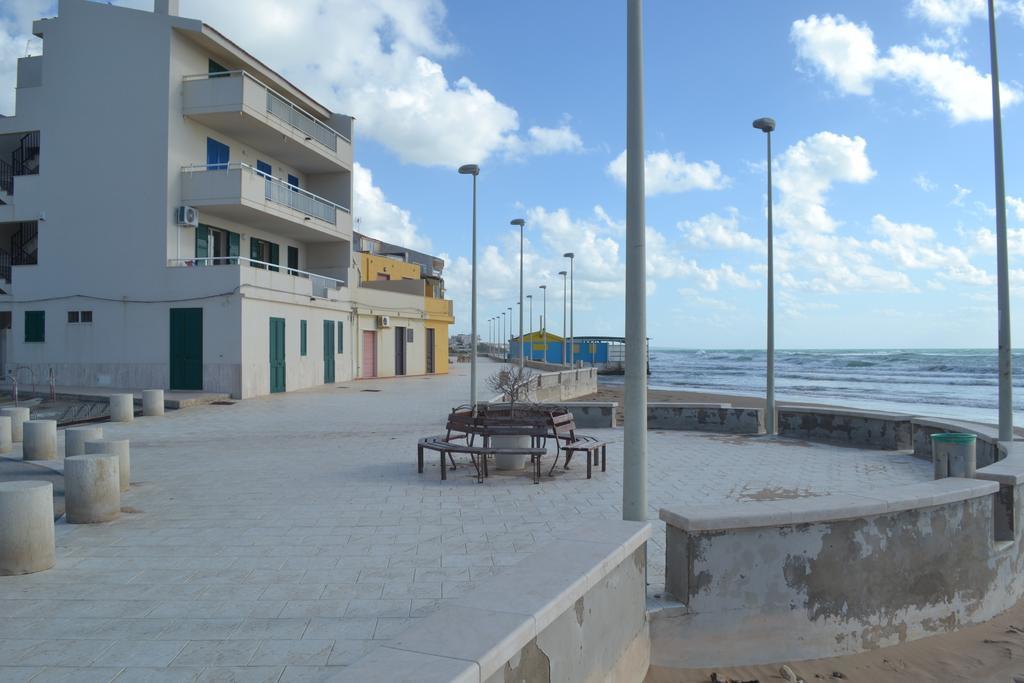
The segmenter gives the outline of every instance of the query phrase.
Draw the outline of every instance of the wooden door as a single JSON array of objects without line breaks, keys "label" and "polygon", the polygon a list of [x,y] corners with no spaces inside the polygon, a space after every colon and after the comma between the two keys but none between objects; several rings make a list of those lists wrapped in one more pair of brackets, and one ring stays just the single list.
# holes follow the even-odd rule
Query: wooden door
[{"label": "wooden door", "polygon": [[406,375],[406,327],[395,327],[395,376]]},{"label": "wooden door", "polygon": [[376,332],[372,331],[363,331],[362,336],[362,356],[361,377],[366,378],[372,378],[377,376]]},{"label": "wooden door", "polygon": [[435,329],[431,328],[426,328],[426,336],[425,340],[426,344],[426,373],[431,374],[436,372],[435,365]]},{"label": "wooden door", "polygon": [[203,390],[203,308],[171,308],[170,313],[170,390]]},{"label": "wooden door", "polygon": [[335,348],[334,325],[333,321],[323,321],[323,343],[324,365],[324,384],[331,384],[335,382]]},{"label": "wooden door", "polygon": [[286,388],[285,334],[285,319],[270,317],[269,339],[270,385],[270,393],[284,392]]}]

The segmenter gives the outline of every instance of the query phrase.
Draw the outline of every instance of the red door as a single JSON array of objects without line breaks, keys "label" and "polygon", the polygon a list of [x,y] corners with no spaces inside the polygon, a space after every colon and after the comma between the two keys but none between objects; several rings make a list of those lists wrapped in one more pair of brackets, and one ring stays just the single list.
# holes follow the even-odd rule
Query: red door
[{"label": "red door", "polygon": [[362,364],[362,378],[372,378],[377,376],[376,332],[372,331],[363,331]]}]

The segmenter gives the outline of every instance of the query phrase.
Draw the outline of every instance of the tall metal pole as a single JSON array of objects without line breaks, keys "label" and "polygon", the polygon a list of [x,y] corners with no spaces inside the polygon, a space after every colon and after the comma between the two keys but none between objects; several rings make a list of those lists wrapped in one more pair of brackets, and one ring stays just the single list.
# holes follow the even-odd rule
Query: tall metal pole
[{"label": "tall metal pole", "polygon": [[548,363],[548,352],[546,328],[547,323],[546,306],[546,293],[547,285],[540,285],[539,287],[543,293],[543,301],[541,325],[543,340],[543,362]]},{"label": "tall metal pole", "polygon": [[570,367],[575,367],[574,344],[574,252],[568,252],[562,255],[570,260],[569,275],[569,361]]},{"label": "tall metal pole", "polygon": [[1013,441],[1012,371],[1008,268],[1007,229],[1002,140],[1001,115],[994,0],[988,0],[988,7],[993,115],[994,154],[995,172],[998,315],[998,356],[999,396],[998,411],[999,441]]},{"label": "tall metal pole", "polygon": [[510,346],[511,342],[513,325],[512,326],[513,316],[513,307],[508,307],[508,327],[507,350],[507,357],[511,356],[511,350]]},{"label": "tall metal pole", "polygon": [[532,334],[533,330],[532,305],[533,295],[526,295],[529,302],[529,328],[527,333],[531,335],[531,339],[528,343],[529,353],[529,357],[532,362],[533,358],[533,353]]},{"label": "tall metal pole", "polygon": [[766,117],[754,120],[753,126],[766,134],[767,140],[767,284],[767,331],[766,354],[766,407],[765,414],[766,434],[773,435],[776,431],[776,423],[774,380],[774,307],[773,244],[773,211],[771,134],[776,126],[774,119]]},{"label": "tall metal pole", "polygon": [[644,143],[643,138],[643,77],[642,0],[627,0],[627,151],[626,288],[625,323],[626,327],[625,400],[623,487],[623,520],[645,521],[647,517],[647,429],[646,291]]},{"label": "tall metal pole", "polygon": [[471,297],[471,344],[470,403],[472,414],[476,415],[477,407],[477,217],[477,177],[479,173],[479,166],[475,164],[462,165],[458,170],[459,174],[471,174],[473,179],[472,200],[472,274]]},{"label": "tall metal pole", "polygon": [[561,347],[562,349],[562,354],[561,363],[563,367],[566,365],[566,345],[568,340],[567,333],[567,271],[559,271],[558,274],[563,276],[563,331]]},{"label": "tall metal pole", "polygon": [[520,246],[519,269],[519,357],[521,370],[525,367],[525,343],[523,337],[523,317],[524,311],[523,307],[524,291],[524,238],[525,220],[521,218],[511,220],[510,224],[517,225],[520,229]]}]

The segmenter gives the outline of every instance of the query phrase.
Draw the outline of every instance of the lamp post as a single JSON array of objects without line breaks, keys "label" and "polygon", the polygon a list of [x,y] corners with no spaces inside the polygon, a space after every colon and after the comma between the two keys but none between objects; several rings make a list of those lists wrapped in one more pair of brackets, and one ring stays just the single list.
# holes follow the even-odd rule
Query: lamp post
[{"label": "lamp post", "polygon": [[624,390],[625,405],[623,484],[623,520],[644,522],[647,518],[647,394],[645,198],[643,122],[643,51],[642,0],[627,0],[626,187],[626,271],[625,294],[626,360]]},{"label": "lamp post", "polygon": [[506,314],[505,311],[502,311],[501,316],[501,336],[499,342],[499,350],[503,358],[504,356],[505,332],[505,318]]},{"label": "lamp post", "polygon": [[566,346],[568,338],[567,335],[567,299],[566,295],[567,291],[567,278],[568,272],[563,270],[558,272],[559,275],[563,276],[563,328],[562,355],[561,362],[562,366],[566,366]]},{"label": "lamp post", "polygon": [[988,0],[988,12],[990,47],[995,179],[996,209],[997,287],[998,325],[998,382],[999,390],[998,413],[999,441],[1013,441],[1012,384],[1012,370],[1008,270],[1007,229],[1000,99],[994,0]]},{"label": "lamp post", "polygon": [[575,256],[573,252],[568,252],[562,255],[570,260],[569,275],[569,360],[571,368],[575,366],[574,349],[574,258]]},{"label": "lamp post", "polygon": [[542,311],[541,326],[543,342],[543,362],[548,362],[547,353],[547,342],[546,327],[547,323],[546,306],[546,293],[547,285],[540,285],[539,287],[542,291],[542,296],[543,302]]},{"label": "lamp post", "polygon": [[524,358],[523,321],[523,298],[524,246],[524,236],[525,220],[521,218],[511,220],[509,224],[519,226],[520,230],[519,286],[519,347],[520,369],[524,368]]},{"label": "lamp post", "polygon": [[531,334],[531,339],[528,343],[528,355],[532,362],[533,356],[532,334],[533,330],[532,305],[533,294],[529,295],[525,295],[529,303],[529,326],[527,334]]},{"label": "lamp post", "polygon": [[471,297],[471,350],[470,403],[472,412],[475,416],[477,409],[477,231],[476,224],[477,202],[477,179],[480,169],[477,164],[466,164],[458,168],[458,174],[471,175],[473,179],[472,184],[472,274]]},{"label": "lamp post", "polygon": [[513,310],[512,306],[507,308],[508,314],[508,332],[506,340],[506,361],[511,353],[510,345],[510,341],[512,336],[512,330]]},{"label": "lamp post", "polygon": [[775,130],[776,124],[773,118],[764,117],[754,121],[752,125],[766,134],[767,146],[767,253],[767,326],[766,357],[766,405],[765,418],[767,435],[773,435],[776,431],[774,385],[774,310],[773,243],[773,214],[771,133]]}]

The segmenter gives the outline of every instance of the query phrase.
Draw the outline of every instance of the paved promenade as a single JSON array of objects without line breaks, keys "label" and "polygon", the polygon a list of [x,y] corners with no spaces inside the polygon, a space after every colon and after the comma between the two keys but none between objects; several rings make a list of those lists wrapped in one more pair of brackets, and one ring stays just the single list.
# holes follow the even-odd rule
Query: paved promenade
[{"label": "paved promenade", "polygon": [[[217,406],[193,407],[124,425],[104,425],[106,437],[131,439],[134,486],[122,499],[126,511],[117,522],[101,525],[57,525],[58,563],[54,570],[21,577],[0,577],[0,681],[329,681],[340,669],[439,604],[523,557],[559,528],[621,517],[622,430],[586,430],[609,441],[609,471],[587,482],[583,465],[534,487],[528,474],[497,474],[480,486],[466,466],[441,483],[434,453],[423,476],[415,472],[415,439],[441,431],[449,407],[468,401],[468,365],[455,365],[449,377],[374,380]],[[930,464],[906,456],[755,438],[650,432],[650,497],[652,521],[665,502],[741,501],[859,491],[929,479]],[[657,522],[650,557],[651,593],[657,593],[663,580],[663,526]],[[498,366],[485,362],[482,377]]]}]

